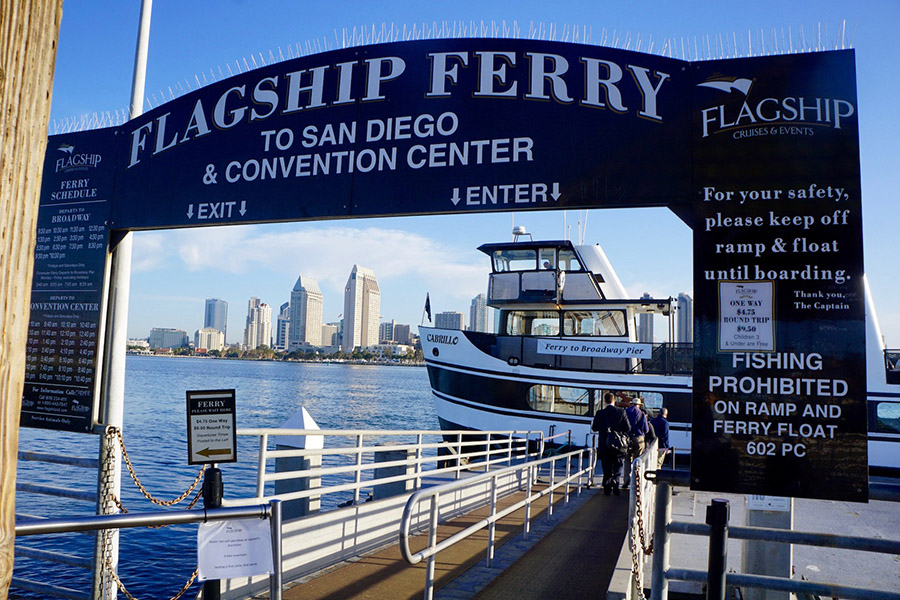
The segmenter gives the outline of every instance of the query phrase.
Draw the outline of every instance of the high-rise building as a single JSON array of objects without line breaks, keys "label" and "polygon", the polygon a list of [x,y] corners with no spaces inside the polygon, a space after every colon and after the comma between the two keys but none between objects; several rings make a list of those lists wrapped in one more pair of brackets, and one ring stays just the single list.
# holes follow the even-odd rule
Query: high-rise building
[{"label": "high-rise building", "polygon": [[189,347],[188,334],[182,330],[171,328],[151,328],[149,338],[149,345],[151,349],[174,348]]},{"label": "high-rise building", "polygon": [[323,302],[323,296],[316,280],[300,275],[291,292],[290,309],[290,319],[289,348],[292,349],[307,345],[316,346],[322,346]]},{"label": "high-rise building", "polygon": [[395,324],[394,329],[394,340],[399,344],[405,345],[409,345],[411,340],[410,333],[410,325],[406,324]]},{"label": "high-rise building", "polygon": [[271,311],[271,307],[263,303],[256,297],[251,297],[248,303],[248,312],[244,334],[244,346],[249,349],[253,349],[263,345],[267,346],[271,346],[272,330]]},{"label": "high-rise building", "polygon": [[205,349],[209,351],[220,351],[224,349],[225,343],[224,333],[212,327],[206,327],[199,330],[195,333],[195,340],[194,345],[196,350]]},{"label": "high-rise building", "polygon": [[275,349],[282,351],[288,350],[290,323],[290,302],[286,302],[281,305],[276,321],[275,340]]},{"label": "high-rise building", "polygon": [[337,323],[322,324],[322,346],[340,346],[339,326]]},{"label": "high-rise building", "polygon": [[490,332],[490,317],[489,313],[490,309],[487,304],[487,298],[485,294],[481,293],[472,299],[470,309],[470,322],[469,329],[473,331],[482,332]]},{"label": "high-rise building", "polygon": [[463,313],[455,311],[447,311],[435,314],[435,328],[464,330],[465,325],[465,318]]},{"label": "high-rise building", "polygon": [[227,339],[227,314],[228,304],[226,301],[216,298],[207,298],[205,302],[204,328],[212,328],[222,332],[224,337]]},{"label": "high-rise building", "polygon": [[344,352],[351,352],[358,347],[364,348],[377,345],[378,341],[380,310],[380,292],[373,270],[358,265],[354,265],[345,288],[343,320],[343,330],[341,348]]},{"label": "high-rise building", "polygon": [[389,322],[384,322],[380,324],[379,329],[379,341],[382,343],[396,341],[395,334],[395,330],[396,322],[393,320]]},{"label": "high-rise building", "polygon": [[680,293],[677,298],[676,311],[677,318],[676,325],[676,341],[683,343],[693,343],[693,302],[691,297],[685,293]]},{"label": "high-rise building", "polygon": [[[654,339],[654,315],[650,313],[641,313],[638,318],[638,327],[637,331],[638,335],[638,341],[644,343],[653,343]],[[649,299],[653,297],[648,293],[644,293],[641,299]]]}]

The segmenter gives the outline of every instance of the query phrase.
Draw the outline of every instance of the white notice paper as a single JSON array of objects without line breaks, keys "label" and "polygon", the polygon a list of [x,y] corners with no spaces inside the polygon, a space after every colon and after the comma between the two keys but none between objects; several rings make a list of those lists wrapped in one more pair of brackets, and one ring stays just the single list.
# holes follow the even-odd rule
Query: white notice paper
[{"label": "white notice paper", "polygon": [[272,550],[269,521],[265,519],[253,518],[200,524],[198,532],[198,561],[200,581],[232,578],[271,573],[273,569]]},{"label": "white notice paper", "polygon": [[774,293],[774,283],[769,281],[731,282],[721,281],[719,285],[719,335],[718,352],[775,351]]}]

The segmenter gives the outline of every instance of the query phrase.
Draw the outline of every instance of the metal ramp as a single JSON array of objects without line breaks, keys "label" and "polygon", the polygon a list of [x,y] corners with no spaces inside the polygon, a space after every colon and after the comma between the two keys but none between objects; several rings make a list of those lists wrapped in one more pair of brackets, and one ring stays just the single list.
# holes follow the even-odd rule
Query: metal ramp
[{"label": "metal ramp", "polygon": [[[602,598],[609,584],[627,529],[628,496],[605,496],[592,489],[571,500],[567,507],[560,496],[555,497],[553,518],[546,519],[547,500],[534,507],[532,533],[526,541],[521,538],[524,510],[516,511],[498,524],[496,533],[500,546],[495,555],[493,568],[484,567],[487,532],[482,532],[440,553],[436,567],[436,598],[458,599],[479,598]],[[312,599],[327,600],[349,599],[394,600],[424,598],[425,568],[423,563],[411,566],[403,559],[397,544],[305,578],[283,592],[286,600]],[[482,518],[487,509],[479,509],[441,526],[438,538],[448,537]],[[500,501],[506,505],[514,503],[521,494],[514,494]],[[425,540],[415,540],[421,546]]]}]

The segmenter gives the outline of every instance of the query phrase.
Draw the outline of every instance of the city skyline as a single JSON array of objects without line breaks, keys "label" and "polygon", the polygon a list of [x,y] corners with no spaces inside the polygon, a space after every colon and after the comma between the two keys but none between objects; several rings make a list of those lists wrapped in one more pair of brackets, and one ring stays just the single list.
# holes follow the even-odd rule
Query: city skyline
[{"label": "city skyline", "polygon": [[[879,0],[851,5],[834,1],[788,4],[767,0],[725,9],[717,4],[650,2],[640,8],[563,1],[552,5],[534,1],[439,4],[400,2],[378,4],[351,2],[340,12],[327,7],[231,5],[225,10],[205,0],[185,5],[155,5],[150,37],[146,95],[155,107],[169,97],[162,90],[192,87],[195,77],[251,57],[261,58],[289,47],[307,52],[338,48],[345,33],[377,23],[400,27],[436,23],[516,24],[522,37],[535,27],[540,37],[562,39],[578,27],[592,44],[634,48],[640,37],[643,51],[659,53],[666,44],[693,52],[710,40],[711,58],[726,55],[720,40],[736,38],[738,56],[783,50],[784,39],[797,40],[802,27],[808,44],[833,48],[841,31],[856,51],[865,267],[887,346],[900,348],[900,309],[893,300],[900,291],[891,249],[900,210],[895,201],[900,175],[894,167],[900,158],[900,122],[894,118],[892,100],[900,91],[897,77],[885,74],[884,64],[892,64],[894,23],[900,20],[900,4]],[[382,289],[382,316],[418,326],[427,292],[434,311],[466,311],[471,298],[485,289],[488,260],[475,249],[482,243],[510,240],[512,225],[523,225],[538,238],[600,241],[631,297],[675,298],[680,293],[693,294],[691,229],[666,209],[609,209],[584,212],[476,213],[445,216],[395,218],[139,232],[135,234],[128,326],[128,337],[146,337],[153,326],[197,330],[197,308],[209,295],[231,302],[227,341],[237,342],[244,325],[240,309],[251,291],[275,308],[281,304],[298,274],[283,256],[304,256],[303,272],[318,281],[325,297],[324,321],[334,321],[342,311],[340,301],[348,265],[361,260],[377,272]],[[68,6],[62,18],[54,82],[51,124],[87,114],[121,110],[128,105],[139,9],[135,5],[102,1]],[[101,22],[104,35],[95,35]]]},{"label": "city skyline", "polygon": [[[323,295],[314,279],[300,275],[290,293],[291,301],[282,303],[277,312],[270,312],[267,326],[271,334],[271,347],[280,350],[291,350],[303,346],[326,347],[332,345],[325,337],[323,328],[335,325],[323,322],[322,313]],[[246,345],[247,330],[262,306],[271,311],[272,305],[262,301],[258,296],[251,296],[248,301],[248,313],[244,318],[243,340],[239,342],[228,341],[223,326],[228,310],[228,302],[219,298],[208,297],[205,301],[203,327],[195,329],[184,329],[155,326],[149,331],[175,331],[184,332],[188,339],[193,339],[196,347],[215,349],[222,348],[197,343],[197,339],[210,340],[212,331],[220,332],[222,345]],[[479,292],[470,302],[468,321],[464,311],[443,311],[435,314],[433,323],[425,323],[430,326],[462,329],[483,332],[491,332],[493,325],[492,309],[487,304],[487,295]],[[380,316],[378,328],[378,341],[394,341],[405,345],[411,341],[412,325]],[[317,325],[318,336],[303,333],[307,328]],[[291,323],[304,323],[300,328],[290,327]],[[150,334],[146,337],[133,337],[129,339],[149,339]],[[339,315],[338,323],[342,322],[343,315]]]}]

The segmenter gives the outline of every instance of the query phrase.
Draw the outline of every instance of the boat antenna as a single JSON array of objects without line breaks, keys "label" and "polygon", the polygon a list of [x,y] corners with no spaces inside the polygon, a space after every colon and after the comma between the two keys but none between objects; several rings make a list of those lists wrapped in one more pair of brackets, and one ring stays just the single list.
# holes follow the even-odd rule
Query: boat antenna
[{"label": "boat antenna", "polygon": [[581,237],[578,244],[582,245],[585,243],[586,233],[588,215],[588,211],[589,210],[585,209],[583,218],[584,222],[584,226],[582,230]]}]

